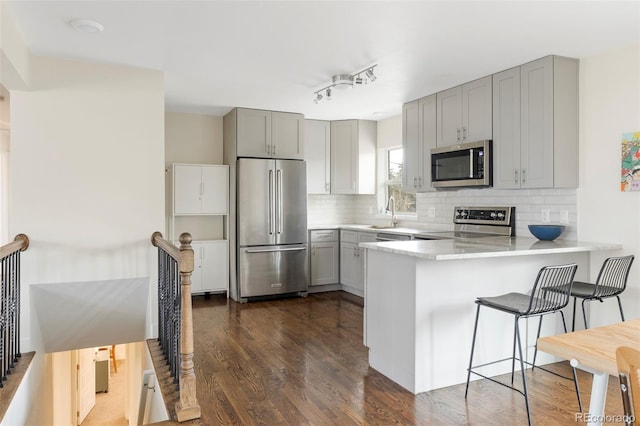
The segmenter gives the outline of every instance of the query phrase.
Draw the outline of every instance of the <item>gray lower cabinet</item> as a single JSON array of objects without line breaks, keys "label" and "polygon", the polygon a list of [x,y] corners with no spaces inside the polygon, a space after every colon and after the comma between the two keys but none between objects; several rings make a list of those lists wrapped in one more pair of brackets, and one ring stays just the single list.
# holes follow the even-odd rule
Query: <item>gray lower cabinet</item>
[{"label": "gray lower cabinet", "polygon": [[309,240],[311,245],[310,266],[311,286],[317,285],[336,284],[340,282],[340,245],[338,239],[338,230],[311,230]]},{"label": "gray lower cabinet", "polygon": [[342,230],[340,234],[340,282],[343,286],[343,290],[360,296],[364,296],[364,250],[357,245],[361,242],[376,242],[376,234],[369,232],[362,232]]}]

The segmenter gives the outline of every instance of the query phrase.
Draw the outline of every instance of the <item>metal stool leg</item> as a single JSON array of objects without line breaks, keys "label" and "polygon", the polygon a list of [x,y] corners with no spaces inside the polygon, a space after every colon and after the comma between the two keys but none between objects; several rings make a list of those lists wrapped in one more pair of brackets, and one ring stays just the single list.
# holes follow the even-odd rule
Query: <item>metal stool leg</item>
[{"label": "metal stool leg", "polygon": [[523,384],[523,391],[525,399],[526,408],[528,420],[528,425],[531,426],[531,422],[530,409],[528,397],[526,378],[523,357],[521,341],[520,336],[518,322],[519,318],[517,315],[515,320],[516,326],[516,331],[517,343],[519,352],[521,369]]},{"label": "metal stool leg", "polygon": [[585,328],[586,329],[588,329],[589,328],[587,322],[586,312],[585,309],[585,302],[589,301],[587,300],[589,299],[583,299],[582,304],[582,309],[583,317]]},{"label": "metal stool leg", "polygon": [[[575,367],[571,366],[572,370],[573,379],[579,406],[579,411],[581,412],[583,411],[582,406],[581,396],[580,394],[578,381]],[[561,315],[564,332],[567,333],[567,328],[565,318],[563,311],[559,311]],[[536,352],[537,350],[537,343],[536,345]]]},{"label": "metal stool leg", "polygon": [[516,337],[518,332],[517,323],[517,319],[514,325],[513,347],[512,356],[512,364],[511,381],[511,385],[513,385],[514,381],[515,362],[516,348]]},{"label": "metal stool leg", "polygon": [[621,301],[619,295],[616,295],[622,320],[623,321],[625,321],[623,310],[621,303]]},{"label": "metal stool leg", "polygon": [[573,297],[573,305],[572,324],[572,332],[575,331],[576,310],[576,302],[577,298],[575,297]]},{"label": "metal stool leg", "polygon": [[[536,339],[536,343],[534,347],[534,354],[532,364],[532,372],[535,368],[535,363],[537,356],[537,340],[539,339],[541,331],[541,327],[543,316],[544,315],[540,315],[539,324]],[[566,326],[565,328],[565,334],[566,332]]]},{"label": "metal stool leg", "polygon": [[476,339],[478,322],[480,309],[480,305],[478,303],[477,308],[474,329],[472,341],[472,345],[469,364],[465,392],[465,400],[467,397],[471,372],[473,356],[475,347],[475,343]]}]

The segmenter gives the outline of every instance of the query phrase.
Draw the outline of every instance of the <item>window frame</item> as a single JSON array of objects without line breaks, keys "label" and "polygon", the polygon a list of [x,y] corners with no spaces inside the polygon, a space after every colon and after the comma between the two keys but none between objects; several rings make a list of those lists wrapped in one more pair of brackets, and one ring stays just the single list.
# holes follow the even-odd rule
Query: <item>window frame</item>
[{"label": "window frame", "polygon": [[[404,149],[401,145],[399,146],[394,146],[388,147],[383,149],[384,155],[383,167],[384,178],[381,183],[381,191],[383,195],[383,199],[378,201],[381,202],[380,211],[387,217],[386,210],[387,201],[389,198],[389,187],[393,185],[399,185],[401,191],[409,194],[413,194],[415,210],[413,212],[409,211],[400,211],[396,209],[396,216],[409,219],[417,219],[417,198],[415,193],[410,193],[403,190],[405,166]],[[402,150],[402,170],[403,176],[399,179],[389,179],[391,160],[391,151]]]}]

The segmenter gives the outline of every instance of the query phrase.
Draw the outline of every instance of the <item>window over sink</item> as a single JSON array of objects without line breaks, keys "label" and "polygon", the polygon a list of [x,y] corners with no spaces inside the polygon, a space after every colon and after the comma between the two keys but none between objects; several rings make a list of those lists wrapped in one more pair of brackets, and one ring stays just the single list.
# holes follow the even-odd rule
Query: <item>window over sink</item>
[{"label": "window over sink", "polygon": [[396,214],[403,215],[416,215],[416,194],[403,191],[402,187],[404,171],[404,155],[402,147],[399,148],[391,148],[386,150],[384,191],[385,190],[384,204],[382,208],[383,213],[386,207],[386,203],[390,196],[393,196],[395,201]]}]

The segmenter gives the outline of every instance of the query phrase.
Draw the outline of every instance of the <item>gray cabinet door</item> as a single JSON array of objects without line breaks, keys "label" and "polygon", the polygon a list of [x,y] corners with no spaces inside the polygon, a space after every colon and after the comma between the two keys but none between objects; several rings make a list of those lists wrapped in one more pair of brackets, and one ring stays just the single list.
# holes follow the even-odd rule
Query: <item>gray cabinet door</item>
[{"label": "gray cabinet door", "polygon": [[339,282],[339,243],[335,241],[333,242],[321,242],[311,243],[311,274],[310,285],[334,284]]},{"label": "gray cabinet door", "polygon": [[492,139],[492,77],[488,76],[483,78],[467,83],[462,86],[462,142],[472,142]]},{"label": "gray cabinet door", "polygon": [[275,160],[275,183],[276,191],[275,196],[276,240],[276,244],[291,244],[307,242],[306,164],[305,162],[293,160]]},{"label": "gray cabinet door", "polygon": [[238,241],[239,246],[264,245],[275,244],[276,238],[275,196],[275,161],[268,159],[242,159],[237,160],[237,199],[238,217],[237,221]]},{"label": "gray cabinet door", "polygon": [[243,109],[239,108],[237,111],[237,156],[242,157],[260,157],[271,156],[272,144],[272,120],[271,111],[267,111],[250,109]]},{"label": "gray cabinet door", "polygon": [[520,114],[521,97],[520,90],[520,66],[493,75],[493,180],[495,188],[520,188],[520,159],[521,155]]},{"label": "gray cabinet door", "polygon": [[521,188],[544,188],[553,187],[554,153],[553,102],[553,57],[549,56],[539,60],[528,63],[521,66],[521,92],[522,98],[521,111]]},{"label": "gray cabinet door", "polygon": [[358,164],[358,124],[356,120],[331,121],[331,192],[334,194],[353,194],[357,193]]},{"label": "gray cabinet door", "polygon": [[295,159],[304,160],[304,120],[302,114],[276,112],[272,112],[272,139],[271,156],[283,159]]},{"label": "gray cabinet door", "polygon": [[420,126],[419,131],[419,136],[421,148],[420,153],[421,157],[420,166],[422,168],[421,177],[419,181],[419,188],[420,192],[432,191],[436,190],[431,185],[431,149],[436,148],[437,144],[436,140],[437,136],[436,123],[437,119],[436,104],[436,94],[419,99],[419,122]]},{"label": "gray cabinet door", "polygon": [[422,179],[421,159],[422,149],[419,135],[420,131],[419,114],[419,101],[413,101],[403,105],[402,125],[402,129],[404,164],[403,189],[408,192],[419,192],[420,179]]},{"label": "gray cabinet door", "polygon": [[457,144],[462,142],[461,128],[462,118],[461,114],[462,106],[462,86],[458,86],[453,88],[437,93],[437,147],[443,147]]},{"label": "gray cabinet door", "polygon": [[305,149],[305,158],[307,165],[307,192],[310,194],[330,194],[330,121],[309,120],[305,120],[305,133],[304,137]]}]

